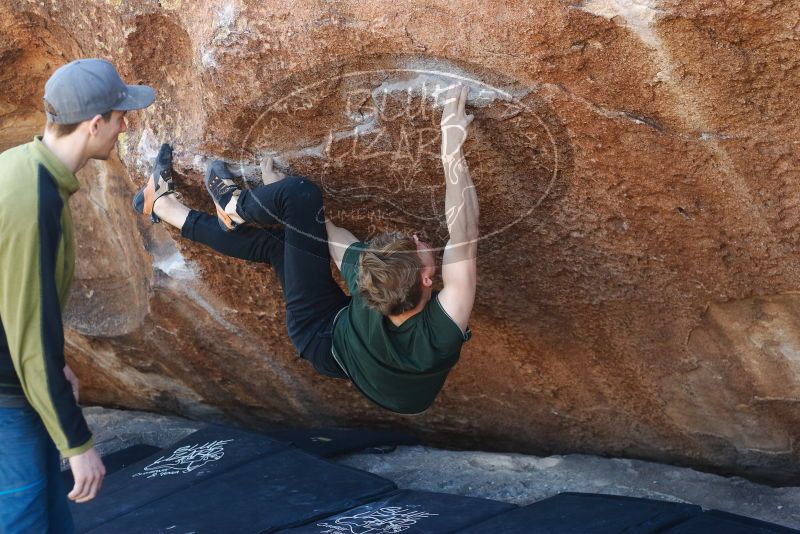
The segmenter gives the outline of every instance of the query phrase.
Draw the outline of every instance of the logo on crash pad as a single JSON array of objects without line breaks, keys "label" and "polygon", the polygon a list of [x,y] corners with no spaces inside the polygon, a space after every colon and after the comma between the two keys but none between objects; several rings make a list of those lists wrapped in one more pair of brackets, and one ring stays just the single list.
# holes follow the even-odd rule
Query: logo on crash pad
[{"label": "logo on crash pad", "polygon": [[342,516],[331,522],[318,523],[317,526],[325,528],[319,534],[394,534],[402,532],[412,527],[421,519],[439,515],[418,510],[416,505],[405,507],[383,507],[379,509],[348,516]]},{"label": "logo on crash pad", "polygon": [[135,477],[144,476],[148,478],[154,478],[164,476],[177,475],[189,473],[210,463],[218,461],[224,457],[224,446],[234,440],[222,440],[193,445],[182,446],[177,449],[168,457],[162,457],[147,466],[140,472],[131,476]]}]

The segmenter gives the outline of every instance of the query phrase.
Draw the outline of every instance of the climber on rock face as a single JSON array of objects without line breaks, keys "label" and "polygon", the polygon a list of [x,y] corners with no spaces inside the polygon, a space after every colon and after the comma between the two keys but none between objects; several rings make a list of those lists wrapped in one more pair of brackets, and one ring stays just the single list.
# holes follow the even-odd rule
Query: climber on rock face
[{"label": "climber on rock face", "polygon": [[[471,334],[467,326],[475,296],[479,204],[462,149],[472,117],[464,112],[468,89],[457,85],[447,92],[441,122],[442,136],[441,157],[446,181],[445,210],[450,237],[442,257],[443,289],[437,293],[432,288],[437,266],[433,248],[415,235],[385,233],[365,243],[325,218],[321,190],[308,178],[284,175],[273,170],[271,157],[262,162],[262,186],[240,190],[224,163],[216,160],[206,168],[205,185],[216,206],[216,217],[189,209],[175,198],[171,170],[171,146],[163,144],[151,177],[134,198],[133,207],[156,222],[163,220],[181,230],[181,236],[208,246],[224,255],[272,265],[285,292],[287,331],[300,356],[310,362],[321,375],[349,379],[369,400],[396,413],[417,414],[431,406]],[[352,297],[346,296],[331,275],[330,258],[340,270]]]}]

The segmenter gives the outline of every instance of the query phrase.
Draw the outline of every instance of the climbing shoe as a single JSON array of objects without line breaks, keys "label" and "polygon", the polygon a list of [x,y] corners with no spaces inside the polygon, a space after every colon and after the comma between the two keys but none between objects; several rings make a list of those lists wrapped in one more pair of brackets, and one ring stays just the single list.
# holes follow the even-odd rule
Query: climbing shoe
[{"label": "climbing shoe", "polygon": [[152,173],[147,182],[134,196],[132,204],[135,211],[141,214],[149,215],[152,222],[156,223],[161,221],[153,212],[153,207],[156,200],[165,195],[174,194],[174,186],[172,172],[172,147],[165,142],[161,147],[155,161]]},{"label": "climbing shoe", "polygon": [[242,190],[237,186],[233,180],[233,176],[224,161],[219,160],[215,160],[208,165],[204,180],[205,185],[216,207],[217,216],[220,227],[225,231],[231,231],[237,228],[240,223],[232,219],[232,213],[235,213],[235,204]]}]

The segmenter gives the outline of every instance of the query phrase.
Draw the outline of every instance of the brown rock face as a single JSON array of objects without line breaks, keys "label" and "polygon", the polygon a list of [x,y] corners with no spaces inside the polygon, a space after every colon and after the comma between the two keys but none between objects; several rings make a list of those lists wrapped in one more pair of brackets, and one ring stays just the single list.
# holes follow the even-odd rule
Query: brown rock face
[{"label": "brown rock face", "polygon": [[[78,222],[79,265],[68,315],[68,352],[91,402],[258,425],[268,422],[301,425],[367,425],[410,429],[439,445],[528,452],[581,452],[640,457],[796,482],[800,479],[800,275],[797,258],[800,235],[800,13],[794,0],[620,0],[493,2],[367,1],[265,3],[252,0],[0,1],[0,149],[25,141],[42,127],[41,97],[45,80],[58,65],[80,56],[109,57],[127,79],[156,86],[159,98],[152,108],[132,115],[117,158],[90,164],[79,176],[84,186],[73,202]],[[438,160],[437,90],[458,80],[470,85],[469,108],[476,117],[466,151],[481,203],[480,281],[470,340],[436,405],[422,416],[405,419],[374,408],[346,383],[320,377],[295,355],[285,333],[282,296],[271,268],[221,257],[133,214],[129,202],[161,140],[174,142],[179,172],[177,187],[190,207],[211,210],[200,179],[206,160],[222,157],[234,162],[246,181],[258,180],[257,161],[266,151],[290,171],[309,176],[323,187],[329,215],[363,239],[387,229],[420,230],[440,246],[445,242],[443,177]]]}]

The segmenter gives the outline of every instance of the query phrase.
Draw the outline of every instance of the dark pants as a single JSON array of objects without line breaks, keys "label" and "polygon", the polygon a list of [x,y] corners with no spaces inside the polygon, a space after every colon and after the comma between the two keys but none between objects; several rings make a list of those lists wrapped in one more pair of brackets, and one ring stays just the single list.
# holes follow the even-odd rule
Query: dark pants
[{"label": "dark pants", "polygon": [[67,493],[61,474],[59,453],[36,412],[27,405],[19,408],[0,408],[0,438],[3,444],[3,451],[0,455],[0,533],[7,534],[50,533],[66,534],[74,532],[72,517],[68,508]]},{"label": "dark pants", "polygon": [[303,177],[287,177],[275,183],[243,191],[238,202],[237,211],[246,222],[261,225],[282,225],[277,229],[267,229],[244,224],[232,232],[225,232],[219,226],[216,217],[203,213],[191,211],[182,229],[182,235],[190,240],[204,244],[227,256],[269,264],[274,268],[284,292],[288,335],[301,357],[311,362],[317,371],[327,376],[342,378],[347,377],[333,358],[331,352],[333,319],[338,311],[349,304],[349,299],[332,278],[324,217],[322,194],[317,185]]}]

